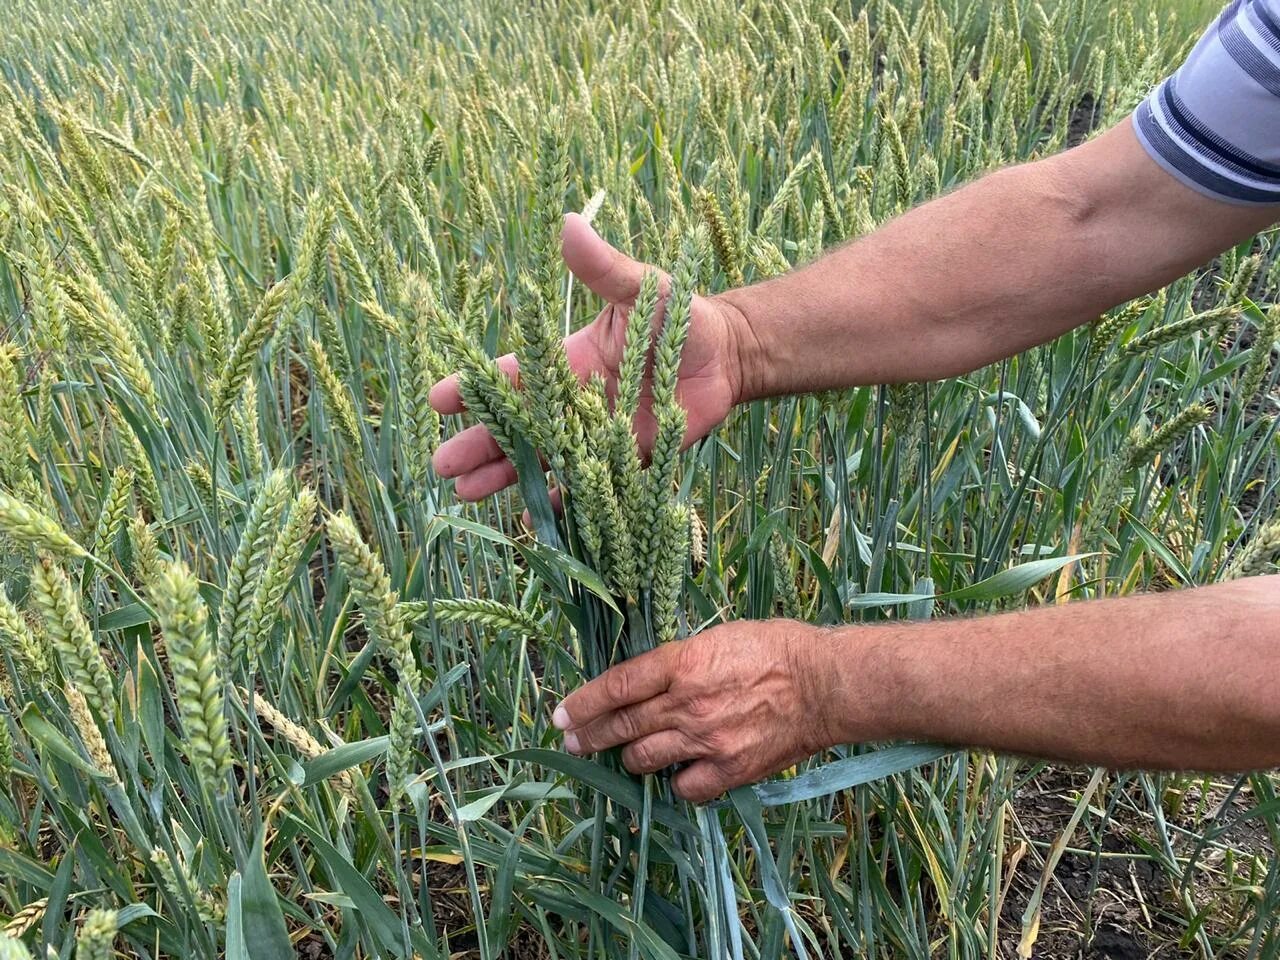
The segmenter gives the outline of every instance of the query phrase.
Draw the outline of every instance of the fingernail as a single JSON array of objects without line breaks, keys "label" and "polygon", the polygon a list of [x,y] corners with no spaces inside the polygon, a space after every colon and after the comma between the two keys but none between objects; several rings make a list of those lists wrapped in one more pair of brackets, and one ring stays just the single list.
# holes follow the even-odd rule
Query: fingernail
[{"label": "fingernail", "polygon": [[552,721],[554,726],[561,731],[565,730],[570,726],[571,722],[567,711],[562,704],[557,706],[553,713]]},{"label": "fingernail", "polygon": [[573,732],[566,732],[564,736],[564,745],[566,750],[571,753],[578,753],[580,746],[577,734]]}]

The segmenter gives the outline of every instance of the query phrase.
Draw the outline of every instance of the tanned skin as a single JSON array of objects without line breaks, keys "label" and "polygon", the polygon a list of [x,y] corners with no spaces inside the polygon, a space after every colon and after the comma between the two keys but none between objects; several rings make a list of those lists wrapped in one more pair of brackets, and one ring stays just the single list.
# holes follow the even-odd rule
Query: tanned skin
[{"label": "tanned skin", "polygon": [[[1261,578],[1158,595],[1084,603],[986,617],[830,629],[784,620],[731,622],[625,662],[567,696],[553,715],[569,752],[589,753],[621,746],[626,767],[640,774],[684,763],[672,786],[685,799],[704,802],[733,787],[758,780],[835,744],[889,739],[919,739],[1113,767],[1233,771],[1280,766],[1280,577]],[[782,277],[696,301],[680,372],[679,399],[688,412],[688,443],[708,434],[736,404],[754,399],[871,384],[934,380],[964,373],[1052,339],[1119,303],[1160,287],[1280,219],[1280,207],[1234,206],[1201,195],[1175,180],[1149,158],[1126,120],[1093,140],[1055,156],[1002,170],[912,210],[870,234]],[[612,387],[621,359],[626,317],[647,267],[605,244],[582,218],[570,214],[563,228],[563,257],[572,274],[608,304],[595,320],[565,340],[570,363],[583,379],[598,371]],[[471,427],[439,447],[434,466],[467,499],[483,498],[515,482],[515,472],[482,427]],[[443,414],[462,410],[455,378],[435,386],[430,401]],[[652,440],[653,420],[643,402],[636,427],[642,446]],[[518,379],[515,360],[501,362]]]}]

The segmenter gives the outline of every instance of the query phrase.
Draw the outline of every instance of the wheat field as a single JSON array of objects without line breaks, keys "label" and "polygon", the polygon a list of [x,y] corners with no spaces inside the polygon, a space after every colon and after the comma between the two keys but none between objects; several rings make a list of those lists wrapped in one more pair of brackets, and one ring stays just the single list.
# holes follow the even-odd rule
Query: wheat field
[{"label": "wheat field", "polygon": [[[688,452],[674,383],[692,295],[780,274],[989,169],[1060,150],[1123,118],[1187,50],[1212,11],[1140,0],[933,0],[567,3],[115,0],[93,6],[14,0],[0,44],[0,291],[5,323],[0,369],[0,958],[660,958],[1072,956],[1111,923],[1138,930],[1134,956],[1269,957],[1280,954],[1280,808],[1275,779],[1093,773],[923,744],[851,745],[707,807],[677,801],[664,776],[630,777],[616,759],[563,753],[550,713],[563,694],[619,659],[732,618],[788,616],[825,624],[961,615],[1187,586],[1268,569],[1279,550],[1276,367],[1280,262],[1269,234],[1057,341],[963,378],[752,403]],[[655,287],[644,290],[627,337],[632,379],[612,411],[599,383],[577,387],[558,342],[601,308],[559,263],[558,233],[564,212],[584,210],[611,243],[673,274],[671,306],[654,349],[655,452],[643,462],[630,434]],[[520,469],[518,488],[469,505],[430,466],[437,443],[479,419]],[[467,415],[439,417],[427,401],[432,384],[460,369]],[[514,349],[521,355],[522,393],[491,359]],[[567,497],[555,512],[538,452]]]}]

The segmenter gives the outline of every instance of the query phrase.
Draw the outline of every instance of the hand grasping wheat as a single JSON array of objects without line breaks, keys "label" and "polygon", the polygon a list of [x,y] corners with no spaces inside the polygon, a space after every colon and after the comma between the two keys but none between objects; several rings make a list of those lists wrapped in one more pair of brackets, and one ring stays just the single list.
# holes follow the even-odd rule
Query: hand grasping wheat
[{"label": "hand grasping wheat", "polygon": [[[606,243],[582,216],[570,213],[565,219],[562,236],[563,259],[573,275],[607,303],[594,321],[566,338],[564,346],[572,370],[584,382],[597,374],[603,376],[610,400],[616,396],[627,331],[626,320],[637,299],[647,267]],[[743,339],[750,336],[744,316],[722,299],[694,296],[690,326],[679,369],[677,396],[688,415],[685,446],[708,434],[745,395],[741,358]],[[483,426],[472,426],[439,446],[432,463],[441,477],[456,478],[457,495],[472,500],[484,498],[516,482],[515,470]],[[641,450],[648,455],[656,428],[651,406],[652,390],[651,371],[646,371],[634,426]],[[431,405],[442,414],[458,413],[464,409],[456,375],[441,380],[431,391]],[[518,370],[514,354],[498,360],[505,372],[518,382]],[[665,298],[668,282],[664,276],[659,286]],[[660,326],[662,311],[658,309],[654,330]]]}]

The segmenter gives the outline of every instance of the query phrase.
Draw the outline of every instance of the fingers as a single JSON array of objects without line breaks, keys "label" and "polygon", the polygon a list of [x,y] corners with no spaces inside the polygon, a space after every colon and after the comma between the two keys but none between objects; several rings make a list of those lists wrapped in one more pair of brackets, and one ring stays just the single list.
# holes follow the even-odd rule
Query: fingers
[{"label": "fingers", "polygon": [[456,414],[462,412],[464,407],[459,390],[458,377],[455,373],[435,383],[430,390],[428,398],[432,408],[442,415]]},{"label": "fingers", "polygon": [[680,645],[673,642],[617,665],[567,696],[555,710],[552,721],[559,730],[578,730],[619,709],[649,700],[665,692],[671,683],[676,651]]},{"label": "fingers", "polygon": [[[441,444],[432,457],[432,466],[438,476],[448,479],[456,478],[455,490],[459,497],[468,500],[480,500],[510,486],[516,479],[515,471],[487,430],[482,425],[475,425],[460,432]],[[458,385],[458,378],[455,373],[437,382],[430,391],[429,402],[437,412],[444,415],[460,413],[464,408]],[[509,354],[497,359],[498,367],[518,386],[518,364],[514,355]]]},{"label": "fingers", "polygon": [[[563,506],[561,491],[557,488],[553,487],[548,490],[549,499],[554,513],[558,516],[562,514]],[[521,519],[524,527],[531,530],[533,526],[532,516],[529,510],[525,509],[522,513]]]},{"label": "fingers", "polygon": [[675,774],[672,780],[672,786],[676,794],[683,799],[693,803],[706,803],[718,797],[731,787],[736,786],[720,767],[710,760],[701,759]]},{"label": "fingers", "polygon": [[474,501],[482,499],[507,487],[516,481],[516,472],[485,427],[477,425],[462,431],[441,445],[433,456],[433,469],[442,478],[456,478],[455,491],[460,498]]},{"label": "fingers", "polygon": [[475,425],[458,433],[440,445],[433,456],[432,465],[437,475],[447,479],[457,478],[503,457],[502,451],[484,426]]},{"label": "fingers", "polygon": [[594,753],[637,740],[665,729],[671,725],[671,705],[667,696],[660,695],[652,699],[607,714],[588,724],[565,731],[564,741],[565,747],[571,753],[583,754]]},{"label": "fingers", "polygon": [[617,250],[601,238],[584,218],[572,212],[566,216],[562,230],[562,253],[565,263],[576,278],[603,299],[611,303],[630,302],[637,296],[645,266]]},{"label": "fingers", "polygon": [[628,770],[636,775],[654,773],[679,763],[702,758],[708,755],[707,748],[678,730],[662,730],[627,745],[622,752],[622,760]]},{"label": "fingers", "polygon": [[[457,414],[464,410],[464,405],[459,392],[457,375],[453,374],[437,382],[431,389],[429,395],[429,404],[441,415]],[[519,381],[517,360],[512,353],[498,358],[497,363],[500,369],[518,386]]]},{"label": "fingers", "polygon": [[464,500],[475,501],[483,499],[509,487],[517,481],[517,474],[513,465],[507,459],[503,458],[483,465],[458,478],[455,482],[455,494]]}]

